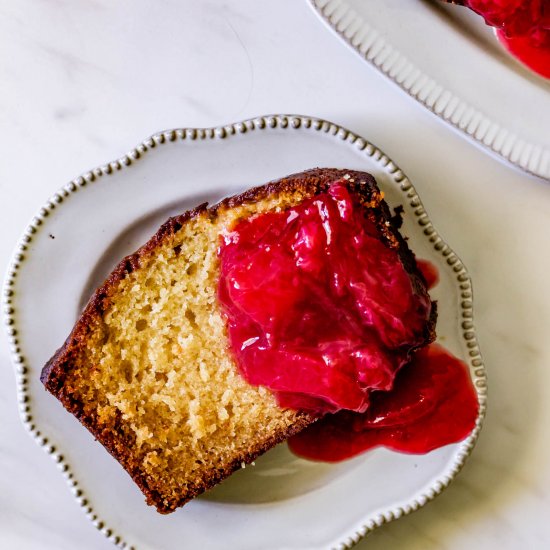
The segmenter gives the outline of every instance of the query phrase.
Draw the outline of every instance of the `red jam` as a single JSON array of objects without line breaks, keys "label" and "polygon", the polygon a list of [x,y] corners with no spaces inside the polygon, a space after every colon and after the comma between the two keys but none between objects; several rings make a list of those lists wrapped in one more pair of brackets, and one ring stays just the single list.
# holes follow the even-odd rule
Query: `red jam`
[{"label": "red jam", "polygon": [[546,78],[550,78],[550,31],[546,32],[546,45],[534,45],[530,37],[515,37],[509,38],[501,31],[497,31],[498,38],[510,53],[534,71]]},{"label": "red jam", "polygon": [[439,282],[439,273],[437,267],[432,263],[427,260],[421,259],[416,259],[417,266],[424,278],[426,282],[428,290],[434,288]]},{"label": "red jam", "polygon": [[361,414],[345,411],[332,415],[327,415],[289,440],[290,449],[299,456],[310,459],[329,462],[337,462],[354,456],[370,449],[380,446],[407,453],[425,453],[442,446],[462,440],[474,429],[478,412],[478,401],[466,365],[437,344],[433,344],[416,353],[412,362],[401,369],[396,377],[394,387],[390,392],[378,391],[372,393],[368,410]]},{"label": "red jam", "polygon": [[409,360],[412,351],[426,342],[425,328],[432,306],[423,282],[405,270],[395,249],[381,239],[379,230],[355,197],[351,195],[344,180],[332,184],[327,191],[284,211],[260,214],[241,221],[221,242],[219,254],[221,268],[218,295],[228,323],[230,345],[242,374],[250,384],[267,386],[274,392],[282,406],[324,413],[345,409],[360,412],[367,410],[371,391],[391,389],[397,371]]},{"label": "red jam", "polygon": [[496,28],[498,38],[512,54],[530,68],[546,78],[550,78],[550,0],[464,0],[462,3],[485,18],[487,24]]}]

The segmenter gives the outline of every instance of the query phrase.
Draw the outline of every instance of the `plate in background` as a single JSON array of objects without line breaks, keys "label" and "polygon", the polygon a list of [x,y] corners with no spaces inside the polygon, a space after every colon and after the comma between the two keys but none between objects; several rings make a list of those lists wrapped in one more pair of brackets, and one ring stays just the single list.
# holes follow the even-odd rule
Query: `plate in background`
[{"label": "plate in background", "polygon": [[444,4],[436,0],[307,0],[327,25],[365,60],[377,68],[433,113],[473,140],[477,144],[529,173],[550,180],[550,80],[537,75],[515,60],[497,41],[491,28],[486,25],[482,18],[465,8]]}]

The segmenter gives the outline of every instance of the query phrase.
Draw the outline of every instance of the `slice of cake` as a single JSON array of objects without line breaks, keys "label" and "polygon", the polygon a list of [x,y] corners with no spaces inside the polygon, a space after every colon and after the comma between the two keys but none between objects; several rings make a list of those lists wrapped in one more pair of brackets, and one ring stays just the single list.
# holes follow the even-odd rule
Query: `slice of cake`
[{"label": "slice of cake", "polygon": [[[208,208],[207,204],[168,220],[142,249],[123,259],[92,297],[66,341],[42,371],[41,381],[92,433],[121,464],[160,513],[170,513],[278,443],[306,427],[324,412],[346,407],[362,410],[368,405],[368,389],[390,389],[394,373],[419,348],[434,340],[435,306],[428,298],[425,282],[372,176],[366,173],[317,168],[258,187]],[[347,227],[338,230],[338,249],[350,251],[340,257],[334,253],[335,226],[327,227],[327,207],[349,224],[342,192],[355,205],[354,219],[365,226],[355,237]],[[367,240],[378,248],[382,269],[376,279],[366,273],[377,257],[361,259],[360,242]],[[282,214],[297,227],[294,233],[285,226],[280,238],[273,233]],[[407,290],[391,294],[398,278]],[[323,254],[333,262],[328,278]],[[352,272],[345,257],[357,256]],[[272,266],[285,265],[278,278]],[[316,211],[324,232],[315,227]],[[295,275],[290,272],[294,256],[297,260]],[[294,316],[299,325],[281,321]],[[332,240],[331,249],[316,246]],[[243,281],[251,281],[249,290],[242,288]],[[315,253],[315,262],[303,263]],[[261,255],[250,253],[261,248]]]}]

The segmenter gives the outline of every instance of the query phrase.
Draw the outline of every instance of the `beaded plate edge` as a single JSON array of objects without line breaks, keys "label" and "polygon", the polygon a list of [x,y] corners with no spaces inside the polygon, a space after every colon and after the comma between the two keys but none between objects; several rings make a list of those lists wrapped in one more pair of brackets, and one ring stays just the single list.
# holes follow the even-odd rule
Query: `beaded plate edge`
[{"label": "beaded plate edge", "polygon": [[87,517],[100,532],[119,548],[127,550],[137,550],[129,544],[102,519],[98,515],[82,490],[69,465],[54,443],[40,431],[33,418],[28,386],[28,368],[18,337],[17,310],[15,304],[15,287],[17,277],[34,236],[46,226],[49,214],[60,206],[72,194],[84,189],[98,180],[130,166],[156,148],[177,140],[217,140],[248,132],[281,129],[290,131],[302,129],[327,133],[358,149],[378,163],[403,194],[403,198],[413,210],[417,221],[433,248],[445,258],[447,264],[453,271],[460,289],[461,301],[461,321],[462,336],[469,351],[469,365],[480,406],[476,426],[470,435],[462,442],[451,470],[436,481],[424,494],[408,503],[370,519],[357,529],[343,537],[334,548],[340,550],[351,548],[361,539],[379,526],[409,514],[432,500],[448,486],[461,469],[476,443],[485,416],[487,396],[486,373],[476,337],[473,321],[472,283],[463,263],[439,235],[433,226],[413,186],[403,172],[379,149],[360,136],[338,125],[319,118],[297,115],[266,115],[219,127],[175,129],[157,133],[142,142],[122,157],[84,173],[71,181],[50,197],[27,226],[14,251],[3,286],[2,299],[5,326],[9,342],[11,359],[15,370],[20,418],[28,433],[47,454],[55,461],[66,480],[75,498]]}]

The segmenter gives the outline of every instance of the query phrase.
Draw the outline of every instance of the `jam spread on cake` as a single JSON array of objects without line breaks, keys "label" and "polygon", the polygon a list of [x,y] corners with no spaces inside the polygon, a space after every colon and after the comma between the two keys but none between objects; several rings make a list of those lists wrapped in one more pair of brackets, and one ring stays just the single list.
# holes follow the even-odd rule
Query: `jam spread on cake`
[{"label": "jam spread on cake", "polygon": [[219,299],[227,316],[230,344],[241,372],[250,384],[267,386],[275,393],[282,406],[325,413],[345,409],[360,412],[367,410],[370,391],[391,389],[396,372],[409,360],[411,351],[425,343],[425,327],[431,312],[431,302],[424,285],[415,283],[402,264],[396,249],[381,240],[380,230],[367,214],[369,210],[360,204],[343,182],[334,182],[327,191],[284,211],[265,213],[242,220],[223,240],[219,251],[221,268]]},{"label": "jam spread on cake", "polygon": [[[291,449],[301,456],[328,461],[340,460],[379,445],[410,452],[426,452],[436,447],[462,439],[473,429],[477,415],[477,400],[466,369],[459,361],[435,345],[415,353],[426,341],[425,329],[433,307],[423,280],[405,269],[394,244],[382,236],[376,220],[343,181],[336,181],[324,192],[283,211],[263,213],[242,220],[222,239],[219,250],[220,270],[218,296],[227,320],[230,346],[242,375],[251,384],[264,386],[272,390],[281,406],[306,410],[326,416],[290,440]],[[428,284],[435,285],[439,279],[436,268],[424,260],[418,266]],[[370,207],[376,207],[382,196],[375,196]]]},{"label": "jam spread on cake", "polygon": [[426,453],[442,446],[462,440],[474,429],[478,412],[478,401],[466,365],[436,343],[417,351],[412,361],[401,369],[395,379],[394,386],[390,392],[376,391],[371,393],[369,409],[361,414],[345,411],[332,415],[327,415],[289,440],[289,447],[296,454],[304,458],[329,462],[341,461],[376,447],[382,446],[398,451],[410,453]]},{"label": "jam spread on cake", "polygon": [[515,56],[526,65],[542,76],[550,79],[550,0],[464,0],[459,2],[484,17],[487,24],[496,28],[498,37],[502,44]]}]

